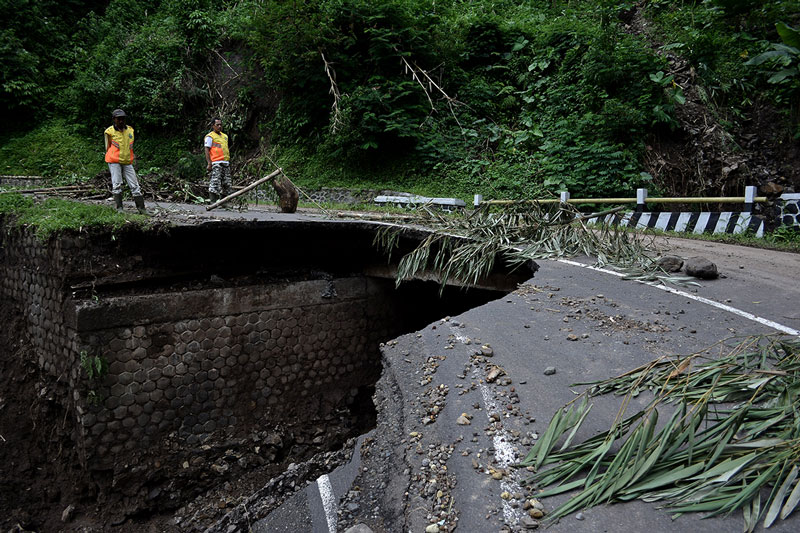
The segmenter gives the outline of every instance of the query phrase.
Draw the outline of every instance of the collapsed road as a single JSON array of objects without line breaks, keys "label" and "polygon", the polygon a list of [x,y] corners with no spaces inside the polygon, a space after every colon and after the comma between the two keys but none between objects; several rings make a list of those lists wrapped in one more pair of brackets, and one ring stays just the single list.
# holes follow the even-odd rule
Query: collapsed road
[{"label": "collapsed road", "polygon": [[[412,331],[445,314],[455,314],[503,295],[533,274],[535,263],[511,273],[501,264],[475,288],[448,286],[443,290],[425,274],[395,288],[396,261],[426,235],[424,231],[410,231],[399,242],[393,259],[373,244],[379,224],[252,212],[244,217],[196,217],[189,207],[172,212],[152,228],[68,232],[41,242],[31,229],[2,220],[2,317],[14,326],[4,331],[2,425],[5,484],[2,497],[10,526],[51,530],[76,518],[137,530],[153,520],[216,490],[224,491],[225,504],[211,503],[218,514],[267,479],[321,454],[338,455],[346,442],[375,426],[374,385],[381,373],[378,344],[406,331]],[[214,516],[204,512],[184,524],[199,529]],[[158,528],[178,525],[166,517]]]},{"label": "collapsed road", "polygon": [[[382,333],[379,359],[383,370],[375,374],[372,415],[364,398],[373,388],[351,394],[367,422],[337,429],[337,445],[293,457],[275,457],[282,470],[255,470],[256,459],[233,446],[233,456],[223,461],[190,463],[187,469],[213,478],[169,513],[151,504],[144,512],[116,515],[117,529],[135,531],[155,523],[160,530],[191,531],[367,531],[519,531],[531,527],[525,502],[536,493],[522,483],[529,473],[510,466],[528,451],[555,411],[575,396],[573,384],[615,376],[661,355],[693,353],[734,335],[776,333],[776,325],[791,335],[800,329],[795,278],[800,269],[798,256],[706,244],[681,243],[688,248],[707,246],[725,277],[694,288],[670,293],[568,262],[542,261],[536,276],[512,292],[494,292],[452,308],[434,306],[430,301],[399,314],[416,316],[399,331]],[[676,526],[688,530],[728,531],[741,527],[741,515],[699,521],[701,517],[686,515],[672,523],[669,514],[651,504],[631,503],[596,507],[565,518],[549,528],[554,531],[673,531]],[[309,222],[305,216],[223,212],[207,218],[188,205],[172,208],[171,218],[185,224],[227,224],[229,218]],[[271,433],[247,446],[287,452],[287,446],[269,446],[270,439],[287,440],[287,430]],[[297,429],[289,453],[316,438],[334,441],[328,433],[301,435]],[[619,405],[612,399],[598,398],[595,410],[610,420]],[[798,518],[793,516],[772,526],[775,531],[796,531]],[[318,282],[321,295],[332,280],[308,275],[297,282]],[[600,422],[581,428],[586,437],[603,428]],[[545,510],[565,501],[562,495],[544,501]],[[98,297],[109,301],[123,294],[112,291]],[[256,262],[262,265],[275,254],[261,253]],[[236,241],[236,246],[254,246],[249,238]],[[329,418],[316,420],[319,427],[334,423]],[[190,286],[176,284],[181,292],[192,292]],[[208,452],[199,442],[193,453]],[[226,284],[226,277],[218,276],[214,283]],[[73,530],[69,520],[58,528]],[[248,480],[237,488],[236,476]],[[283,253],[286,240],[273,253]]]},{"label": "collapsed road", "polygon": [[[350,526],[365,525],[373,531],[520,531],[531,528],[524,502],[537,493],[521,483],[531,474],[508,466],[523,457],[559,407],[570,401],[581,388],[571,385],[618,375],[662,355],[685,354],[708,348],[709,355],[721,351],[717,341],[735,336],[782,333],[797,336],[800,325],[796,276],[800,269],[800,256],[675,238],[670,252],[689,255],[705,252],[716,260],[724,276],[699,288],[665,290],[620,279],[615,275],[574,261],[541,261],[536,277],[508,296],[453,317],[445,317],[414,333],[402,336],[382,348],[384,372],[377,386],[378,426],[366,436],[352,463],[329,476],[338,502],[332,509],[326,508],[326,479],[311,484],[261,522],[255,531],[346,531]],[[703,520],[700,515],[685,515],[673,522],[668,512],[638,501],[589,509],[548,526],[553,532],[639,531],[670,532],[676,530],[726,532],[741,529],[741,513]],[[595,408],[602,421],[581,429],[584,437],[606,428],[619,406],[618,400],[598,397]],[[774,531],[796,531],[797,515],[772,525]],[[543,501],[551,509],[566,500],[563,494]],[[501,378],[489,380],[493,368],[502,368]]]}]

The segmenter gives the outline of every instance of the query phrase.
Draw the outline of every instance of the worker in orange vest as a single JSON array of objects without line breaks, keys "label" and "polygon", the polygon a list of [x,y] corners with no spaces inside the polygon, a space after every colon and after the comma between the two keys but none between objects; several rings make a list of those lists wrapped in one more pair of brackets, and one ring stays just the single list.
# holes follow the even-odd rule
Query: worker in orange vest
[{"label": "worker in orange vest", "polygon": [[207,164],[207,169],[211,172],[209,188],[210,202],[215,203],[220,197],[225,197],[229,195],[231,191],[230,157],[229,153],[228,136],[222,132],[222,122],[220,118],[214,118],[212,122],[212,131],[207,134],[204,139],[204,147]]},{"label": "worker in orange vest", "polygon": [[141,214],[145,214],[145,204],[133,165],[135,158],[133,150],[134,138],[134,129],[126,124],[126,113],[121,109],[115,109],[112,113],[113,125],[107,128],[104,132],[105,150],[105,160],[108,164],[112,181],[112,192],[115,203],[117,209],[122,209],[122,190],[123,176],[131,191],[137,209]]}]

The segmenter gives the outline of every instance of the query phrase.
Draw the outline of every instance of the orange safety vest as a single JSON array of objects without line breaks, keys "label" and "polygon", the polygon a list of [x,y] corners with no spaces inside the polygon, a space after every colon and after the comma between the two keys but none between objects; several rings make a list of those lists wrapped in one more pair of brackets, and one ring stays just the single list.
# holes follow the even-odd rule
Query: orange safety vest
[{"label": "orange safety vest", "polygon": [[212,142],[209,152],[210,158],[212,162],[225,161],[229,161],[228,137],[225,133],[216,134],[213,130],[205,136],[211,138]]},{"label": "orange safety vest", "polygon": [[105,155],[105,162],[110,163],[130,164],[135,160],[135,155],[133,151],[134,135],[134,129],[128,125],[123,131],[116,130],[112,125],[103,132],[111,139]]}]

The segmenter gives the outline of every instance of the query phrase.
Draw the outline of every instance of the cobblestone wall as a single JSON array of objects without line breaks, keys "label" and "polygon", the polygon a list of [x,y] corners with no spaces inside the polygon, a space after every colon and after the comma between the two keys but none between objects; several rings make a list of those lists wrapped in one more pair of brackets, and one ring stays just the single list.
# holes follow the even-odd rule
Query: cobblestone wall
[{"label": "cobblestone wall", "polygon": [[[374,383],[380,371],[376,344],[387,337],[393,307],[383,303],[393,285],[365,278],[320,279],[225,288],[165,291],[76,300],[68,279],[75,265],[63,259],[88,243],[69,237],[43,244],[24,231],[9,230],[0,224],[3,234],[0,249],[0,297],[24,318],[37,363],[62,389],[60,400],[73,415],[74,424],[66,426],[82,451],[85,462],[95,468],[109,467],[122,453],[135,464],[136,456],[166,440],[189,448],[215,436],[223,439],[246,436],[251,429],[302,417],[323,420],[346,408],[362,385]],[[99,358],[107,363],[107,372],[91,381],[81,363],[81,353],[85,359]]]},{"label": "cobblestone wall", "polygon": [[[378,378],[377,343],[386,336],[387,307],[381,304],[383,288],[364,278],[349,278],[330,281],[321,280],[245,288],[199,291],[195,294],[173,293],[120,298],[88,304],[76,313],[81,334],[92,354],[99,354],[109,362],[109,371],[98,391],[102,404],[85,406],[81,418],[87,444],[100,457],[153,444],[160,437],[173,432],[189,446],[201,443],[216,431],[232,437],[246,435],[253,425],[271,423],[310,413],[323,418],[355,397],[358,387]],[[130,325],[115,324],[125,313],[123,308],[134,309],[138,318]],[[336,296],[330,297],[332,287]]]},{"label": "cobblestone wall", "polygon": [[0,297],[16,311],[24,316],[27,336],[33,346],[37,365],[51,376],[73,388],[79,379],[79,362],[76,331],[65,315],[64,263],[59,259],[79,245],[71,237],[47,244],[41,243],[32,233],[8,230],[0,223],[0,229],[3,233],[0,249]]}]

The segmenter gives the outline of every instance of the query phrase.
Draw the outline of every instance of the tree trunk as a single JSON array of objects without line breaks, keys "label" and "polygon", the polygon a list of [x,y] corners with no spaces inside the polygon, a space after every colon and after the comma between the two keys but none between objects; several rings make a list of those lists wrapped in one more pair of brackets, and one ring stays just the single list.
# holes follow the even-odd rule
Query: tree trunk
[{"label": "tree trunk", "polygon": [[296,212],[298,204],[299,196],[298,190],[290,180],[284,174],[275,178],[272,182],[273,187],[279,196],[279,205],[283,213],[292,213]]}]

